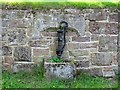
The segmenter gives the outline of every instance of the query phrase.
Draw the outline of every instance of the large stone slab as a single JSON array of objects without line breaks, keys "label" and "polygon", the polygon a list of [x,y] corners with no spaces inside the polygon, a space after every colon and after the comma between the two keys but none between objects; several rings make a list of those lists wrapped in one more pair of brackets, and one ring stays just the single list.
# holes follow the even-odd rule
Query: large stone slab
[{"label": "large stone slab", "polygon": [[103,66],[106,65],[104,66],[108,65],[111,65],[114,60],[115,62],[114,58],[115,60],[114,55],[115,54],[108,52],[99,52],[97,53],[92,53],[91,56],[91,63],[94,65]]},{"label": "large stone slab", "polygon": [[13,72],[16,73],[20,71],[23,71],[30,72],[35,68],[36,64],[33,62],[14,62],[12,69]]},{"label": "large stone slab", "polygon": [[90,21],[89,26],[89,31],[93,34],[118,34],[118,23],[112,23],[104,22]]},{"label": "large stone slab", "polygon": [[16,47],[14,51],[14,60],[17,61],[31,61],[31,48],[26,46],[25,47],[19,46],[20,47]]},{"label": "large stone slab", "polygon": [[91,75],[92,76],[96,76],[109,77],[107,78],[111,77],[115,77],[115,73],[114,68],[113,66],[92,66],[88,67],[78,67],[76,68],[76,72],[77,74],[86,73]]},{"label": "large stone slab", "polygon": [[9,45],[21,44],[24,45],[22,44],[26,44],[27,41],[26,32],[24,29],[18,29],[15,31],[10,31],[7,33],[7,37],[9,38],[7,38]]},{"label": "large stone slab", "polygon": [[55,78],[60,79],[69,79],[67,80],[72,79],[73,79],[75,74],[75,66],[73,64],[67,63],[62,62],[64,63],[52,63],[46,62],[44,63],[45,75],[46,79],[50,80],[51,79],[57,79]]},{"label": "large stone slab", "polygon": [[115,35],[101,35],[99,39],[99,47],[98,51],[102,52],[113,51],[117,51],[117,37],[119,36]]}]

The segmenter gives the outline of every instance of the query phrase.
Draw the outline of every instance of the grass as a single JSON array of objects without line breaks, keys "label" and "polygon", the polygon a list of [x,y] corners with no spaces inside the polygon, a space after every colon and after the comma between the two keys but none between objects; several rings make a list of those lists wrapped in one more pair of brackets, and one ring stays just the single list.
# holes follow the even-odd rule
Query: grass
[{"label": "grass", "polygon": [[73,80],[71,81],[63,81],[57,80],[47,81],[44,77],[43,73],[43,69],[41,70],[37,68],[37,69],[31,72],[19,72],[15,74],[14,74],[10,72],[4,71],[2,75],[3,79],[2,89],[3,88],[117,88],[117,82],[116,84],[113,80],[109,80],[101,77],[93,77],[86,74],[85,73],[78,76]]},{"label": "grass", "polygon": [[29,9],[27,8],[38,9],[42,10],[47,9],[52,9],[50,8],[54,9],[58,9],[71,8],[83,9],[86,8],[119,8],[120,7],[119,2],[16,2],[12,3],[8,2],[10,3],[6,2],[1,2],[3,6],[3,8],[8,5],[9,8],[16,9]]}]

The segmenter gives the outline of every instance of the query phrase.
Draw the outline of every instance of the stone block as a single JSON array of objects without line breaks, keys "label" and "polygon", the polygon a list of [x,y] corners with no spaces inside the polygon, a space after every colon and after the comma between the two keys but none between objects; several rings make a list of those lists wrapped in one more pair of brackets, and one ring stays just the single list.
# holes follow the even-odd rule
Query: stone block
[{"label": "stone block", "polygon": [[64,59],[62,60],[68,61],[69,59],[69,52],[67,51],[63,51],[63,53],[61,57]]},{"label": "stone block", "polygon": [[2,20],[2,27],[9,27],[9,20]]},{"label": "stone block", "polygon": [[39,63],[43,62],[43,57],[38,56],[36,57],[34,56],[33,55],[32,60],[34,63],[39,64]]},{"label": "stone block", "polygon": [[88,56],[80,56],[78,57],[74,58],[77,60],[89,60],[91,58]]},{"label": "stone block", "polygon": [[105,66],[103,65],[107,66],[105,65],[111,65],[113,60],[114,60],[114,58],[113,53],[107,52],[99,52],[97,53],[92,53],[91,56],[91,61],[92,65]]},{"label": "stone block", "polygon": [[82,37],[78,36],[80,37],[72,37],[72,41],[81,42],[90,42],[90,37]]},{"label": "stone block", "polygon": [[99,41],[100,35],[101,34],[92,34],[91,37],[91,41]]},{"label": "stone block", "polygon": [[80,49],[80,50],[69,51],[70,56],[78,57],[81,56],[88,56],[89,54],[88,50],[84,49]]},{"label": "stone block", "polygon": [[80,67],[76,68],[76,73],[78,74],[83,73],[83,72],[91,75],[92,76],[96,76],[109,77],[114,77],[115,76],[115,72],[113,70],[112,66],[93,66],[89,67]]},{"label": "stone block", "polygon": [[119,71],[118,65],[112,65],[112,68],[116,76],[118,73],[118,69]]},{"label": "stone block", "polygon": [[26,13],[25,14],[25,10],[18,10],[13,12],[16,12],[16,15],[17,19],[21,19],[25,17]]},{"label": "stone block", "polygon": [[22,47],[24,46],[19,46],[15,48],[14,53],[14,60],[17,61],[31,61],[31,48],[27,46]]},{"label": "stone block", "polygon": [[103,73],[103,77],[114,77],[115,76],[115,72],[114,72],[113,68],[108,66],[109,67],[103,67],[102,71]]},{"label": "stone block", "polygon": [[16,16],[16,12],[15,12],[12,10],[2,10],[2,17],[3,19],[7,19],[12,20],[18,18]]},{"label": "stone block", "polygon": [[89,49],[89,53],[94,53],[98,52],[98,49],[96,48],[89,48],[88,51]]},{"label": "stone block", "polygon": [[81,73],[85,73],[90,74],[90,68],[88,67],[76,67],[76,75],[80,75]]},{"label": "stone block", "polygon": [[112,51],[117,51],[117,35],[108,35],[110,36],[106,35],[101,35],[99,39],[99,49],[97,49],[101,52]]},{"label": "stone block", "polygon": [[118,13],[113,13],[109,15],[109,21],[112,22],[118,22]]},{"label": "stone block", "polygon": [[19,19],[28,18],[28,15],[30,18],[31,13],[30,13],[28,9],[28,11],[24,10],[2,10],[2,18],[5,19],[13,20],[14,19]]},{"label": "stone block", "polygon": [[2,49],[2,55],[12,55],[12,48],[8,46],[3,46]]},{"label": "stone block", "polygon": [[3,63],[9,63],[7,64],[12,65],[14,62],[12,55],[11,57],[9,56],[5,56],[3,60]]},{"label": "stone block", "polygon": [[12,66],[11,65],[7,63],[3,63],[2,66],[2,70],[8,70],[8,71],[12,70]]},{"label": "stone block", "polygon": [[93,9],[93,11],[87,12],[85,15],[85,19],[90,20],[95,20],[100,21],[107,20],[108,14],[107,10],[101,9]]},{"label": "stone block", "polygon": [[93,34],[118,34],[118,23],[115,23],[111,22],[113,23],[105,22],[100,22],[94,21],[90,21],[89,26],[89,31]]},{"label": "stone block", "polygon": [[42,39],[40,40],[33,40],[29,41],[29,45],[32,47],[40,47],[45,46],[49,46],[49,40]]},{"label": "stone block", "polygon": [[68,42],[68,50],[72,50],[79,49],[79,43],[70,42],[69,44]]},{"label": "stone block", "polygon": [[55,56],[56,55],[56,51],[50,51],[51,56]]},{"label": "stone block", "polygon": [[50,54],[49,48],[41,48],[37,49],[33,49],[33,56],[49,56]]},{"label": "stone block", "polygon": [[57,37],[57,32],[51,32],[47,31],[49,32],[44,31],[42,32],[41,32],[43,36],[48,37]]},{"label": "stone block", "polygon": [[1,36],[3,37],[1,37],[1,41],[7,41],[7,33],[3,33],[3,31]]},{"label": "stone block", "polygon": [[98,44],[98,41],[94,41],[90,42],[83,42],[79,43],[79,48],[82,49],[88,49],[93,48],[97,48]]},{"label": "stone block", "polygon": [[66,34],[66,36],[71,37],[77,37],[78,36],[77,32],[68,31]]},{"label": "stone block", "polygon": [[14,62],[14,64],[12,68],[12,70],[15,74],[16,73],[20,71],[22,71],[31,72],[36,66],[37,65],[33,62]]},{"label": "stone block", "polygon": [[31,19],[23,18],[25,19],[15,20],[9,20],[9,27],[11,28],[15,27],[20,28],[26,28],[31,26],[32,24],[32,20]]},{"label": "stone block", "polygon": [[118,54],[118,52],[113,52],[113,58],[112,65],[118,65],[119,64],[119,60],[117,59],[119,59]]},{"label": "stone block", "polygon": [[58,46],[56,41],[54,44],[50,44],[50,50],[52,51],[56,51],[56,50]]},{"label": "stone block", "polygon": [[75,72],[75,66],[73,64],[67,63],[50,63],[46,62],[44,63],[44,67],[45,75],[46,79],[50,80],[54,79],[58,78],[56,79],[61,79],[65,80],[65,79],[69,80],[74,78]]},{"label": "stone block", "polygon": [[90,73],[89,74],[93,76],[103,76],[102,68],[104,68],[99,66],[100,67],[97,66],[93,66],[91,67],[90,68]]},{"label": "stone block", "polygon": [[75,60],[76,64],[76,67],[89,67],[90,63],[89,60]]},{"label": "stone block", "polygon": [[66,13],[75,14],[79,14],[80,12],[80,10],[78,9],[64,9],[65,14]]},{"label": "stone block", "polygon": [[26,44],[27,40],[26,33],[26,31],[21,29],[16,30],[18,31],[12,31],[8,32],[7,36],[8,38],[7,37],[9,45],[13,45],[16,44],[14,45],[19,44]]}]

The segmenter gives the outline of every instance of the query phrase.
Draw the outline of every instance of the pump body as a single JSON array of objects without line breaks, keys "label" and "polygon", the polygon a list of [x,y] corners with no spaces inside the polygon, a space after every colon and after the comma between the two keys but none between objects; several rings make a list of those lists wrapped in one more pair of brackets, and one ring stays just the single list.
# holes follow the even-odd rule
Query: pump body
[{"label": "pump body", "polygon": [[[68,23],[64,21],[61,21],[59,26],[59,30],[57,31],[58,41],[58,46],[56,50],[57,57],[60,58],[61,58],[62,54],[66,44],[66,34],[68,26]],[[64,42],[64,43],[63,44],[63,42]]]}]

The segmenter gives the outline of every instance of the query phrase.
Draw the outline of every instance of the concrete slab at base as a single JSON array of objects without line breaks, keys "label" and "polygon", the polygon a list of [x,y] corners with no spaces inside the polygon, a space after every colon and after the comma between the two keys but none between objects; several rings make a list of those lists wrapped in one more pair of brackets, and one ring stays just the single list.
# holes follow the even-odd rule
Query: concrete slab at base
[{"label": "concrete slab at base", "polygon": [[50,80],[53,79],[57,79],[55,78],[60,79],[73,79],[75,74],[75,65],[74,64],[66,63],[56,63],[46,62],[44,63],[44,67],[45,73],[44,74],[46,79]]}]

